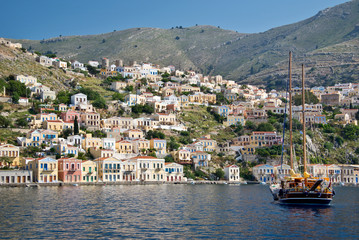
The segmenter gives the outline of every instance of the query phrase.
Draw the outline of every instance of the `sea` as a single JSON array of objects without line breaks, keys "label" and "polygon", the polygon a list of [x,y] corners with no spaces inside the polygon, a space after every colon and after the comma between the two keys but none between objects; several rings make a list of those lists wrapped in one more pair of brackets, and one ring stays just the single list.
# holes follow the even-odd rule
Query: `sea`
[{"label": "sea", "polygon": [[274,202],[267,185],[177,185],[169,184],[167,185],[130,185],[74,186],[27,188],[20,187],[10,188],[0,188],[0,239],[7,239],[359,239],[359,187],[335,187],[336,196],[329,207],[314,207],[284,206]]}]

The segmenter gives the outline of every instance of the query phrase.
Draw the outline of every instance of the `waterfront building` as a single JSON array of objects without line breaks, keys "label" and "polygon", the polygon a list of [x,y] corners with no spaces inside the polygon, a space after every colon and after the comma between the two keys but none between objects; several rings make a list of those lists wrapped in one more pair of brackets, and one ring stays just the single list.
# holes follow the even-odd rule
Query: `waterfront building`
[{"label": "waterfront building", "polygon": [[165,181],[165,177],[166,175],[164,167],[165,163],[165,160],[149,156],[138,156],[131,159],[135,160],[137,164],[136,167],[136,178],[142,181]]},{"label": "waterfront building", "polygon": [[224,168],[225,175],[225,179],[230,182],[233,182],[240,181],[240,170],[239,166],[235,165],[229,165]]},{"label": "waterfront building", "polygon": [[0,185],[3,184],[22,183],[32,183],[33,181],[33,172],[28,170],[0,170]]},{"label": "waterfront building", "polygon": [[253,167],[252,171],[254,176],[257,180],[257,181],[271,183],[275,182],[275,170],[274,166],[269,165],[265,164],[261,164],[254,167]]},{"label": "waterfront building", "polygon": [[81,160],[74,158],[62,158],[58,159],[58,177],[60,181],[67,182],[81,182],[82,176],[81,169],[82,171],[82,160]]},{"label": "waterfront building", "polygon": [[182,181],[184,180],[183,169],[183,165],[177,163],[173,163],[173,162],[171,163],[165,163],[165,166],[166,178],[165,178],[167,182],[173,182]]},{"label": "waterfront building", "polygon": [[49,157],[45,157],[43,158],[39,158],[28,162],[27,167],[28,170],[33,171],[33,177],[35,182],[44,183],[58,182],[58,161],[55,159]]},{"label": "waterfront building", "polygon": [[96,182],[98,181],[97,166],[97,162],[89,160],[85,161],[83,161],[82,160],[81,182]]},{"label": "waterfront building", "polygon": [[114,157],[108,157],[104,158],[98,158],[93,161],[97,163],[98,171],[98,179],[102,181],[103,182],[117,182],[122,181],[121,174],[121,165],[122,161]]}]

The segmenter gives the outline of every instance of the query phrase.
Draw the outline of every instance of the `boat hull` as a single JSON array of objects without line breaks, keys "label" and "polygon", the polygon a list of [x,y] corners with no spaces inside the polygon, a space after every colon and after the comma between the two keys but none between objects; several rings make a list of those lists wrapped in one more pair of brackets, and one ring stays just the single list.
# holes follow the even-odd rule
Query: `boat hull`
[{"label": "boat hull", "polygon": [[332,200],[331,198],[285,198],[283,199],[279,199],[279,201],[281,204],[285,204],[302,205],[329,205]]},{"label": "boat hull", "polygon": [[296,204],[315,205],[329,205],[332,200],[333,195],[330,193],[311,193],[295,192],[297,193],[293,193],[285,194],[279,197],[279,202],[283,204]]}]

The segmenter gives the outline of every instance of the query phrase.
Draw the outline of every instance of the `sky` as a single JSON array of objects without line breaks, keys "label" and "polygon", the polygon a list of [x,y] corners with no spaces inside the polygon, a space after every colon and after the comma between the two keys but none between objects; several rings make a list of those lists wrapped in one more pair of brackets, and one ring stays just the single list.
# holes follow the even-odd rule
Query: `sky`
[{"label": "sky", "polygon": [[146,0],[129,1],[117,0],[64,0],[60,1],[46,0],[18,0],[16,1],[5,1],[1,3],[0,26],[0,37],[16,39],[27,39],[38,40],[61,36],[98,34],[138,27],[151,27],[167,29],[178,26],[188,27],[196,25],[208,25],[219,26],[223,29],[237,31],[241,33],[254,33],[263,32],[272,28],[297,22],[313,16],[321,10],[349,1],[347,0],[220,0]]}]

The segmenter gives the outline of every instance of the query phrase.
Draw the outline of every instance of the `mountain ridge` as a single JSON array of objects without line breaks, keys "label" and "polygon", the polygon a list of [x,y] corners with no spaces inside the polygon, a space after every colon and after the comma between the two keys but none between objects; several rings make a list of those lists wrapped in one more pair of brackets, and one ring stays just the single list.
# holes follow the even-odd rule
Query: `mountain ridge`
[{"label": "mountain ridge", "polygon": [[[135,28],[95,35],[70,36],[53,38],[39,41],[33,40],[14,40],[22,43],[27,49],[39,51],[43,53],[55,51],[58,55],[67,59],[76,59],[84,62],[95,59],[99,61],[101,57],[107,57],[111,60],[122,59],[127,63],[134,60],[164,65],[174,65],[178,68],[188,70],[194,70],[213,75],[220,74],[229,79],[245,83],[251,83],[268,84],[268,77],[273,77],[274,70],[283,68],[289,51],[294,51],[294,61],[305,59],[304,63],[316,61],[324,62],[326,55],[322,55],[322,59],[318,59],[318,54],[313,57],[316,50],[325,49],[358,38],[359,34],[359,0],[354,0],[320,11],[312,17],[298,22],[270,29],[266,32],[246,34],[207,25],[196,26],[185,28],[180,27],[171,29],[149,28]],[[357,58],[351,62],[356,69]],[[313,72],[313,78],[321,72]],[[266,76],[266,72],[272,73]],[[325,79],[321,83],[326,84]],[[352,54],[357,55],[359,51]]]}]

